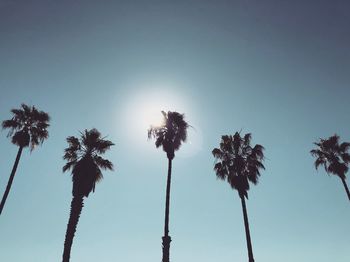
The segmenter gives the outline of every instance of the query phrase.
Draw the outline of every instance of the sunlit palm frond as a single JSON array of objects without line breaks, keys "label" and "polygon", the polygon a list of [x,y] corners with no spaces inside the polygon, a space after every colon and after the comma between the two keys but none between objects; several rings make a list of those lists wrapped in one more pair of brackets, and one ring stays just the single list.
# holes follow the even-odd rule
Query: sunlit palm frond
[{"label": "sunlit palm frond", "polygon": [[184,119],[184,115],[177,112],[170,112],[172,111],[167,112],[161,111],[163,115],[163,122],[161,125],[156,127],[152,126],[148,131],[148,138],[155,138],[155,144],[157,148],[161,146],[167,154],[169,158],[174,158],[174,152],[179,149],[182,143],[186,141],[187,137],[187,130],[189,126],[187,122]]},{"label": "sunlit palm frond", "polygon": [[155,142],[156,148],[159,148],[162,144],[163,146],[164,140],[164,136],[165,135],[161,134],[160,135],[156,137],[156,141]]}]

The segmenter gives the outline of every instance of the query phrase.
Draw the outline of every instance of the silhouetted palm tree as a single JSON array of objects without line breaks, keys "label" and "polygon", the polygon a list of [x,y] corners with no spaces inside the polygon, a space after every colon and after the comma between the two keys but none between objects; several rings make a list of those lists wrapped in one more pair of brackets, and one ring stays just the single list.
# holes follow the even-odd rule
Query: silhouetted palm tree
[{"label": "silhouetted palm tree", "polygon": [[347,173],[348,169],[348,165],[350,161],[350,156],[348,151],[350,147],[350,143],[347,142],[339,143],[339,136],[335,134],[327,139],[320,139],[319,142],[313,143],[318,147],[309,152],[316,158],[314,165],[317,170],[320,165],[324,166],[325,170],[328,174],[332,174],[338,176],[342,182],[346,192],[350,201],[350,192],[345,180],[346,178],[345,174]]},{"label": "silhouetted palm tree", "polygon": [[7,198],[10,191],[11,187],[18,165],[22,152],[23,148],[30,147],[31,152],[37,145],[44,143],[42,142],[48,138],[48,133],[47,129],[49,126],[49,122],[50,118],[48,114],[44,112],[39,110],[33,106],[22,104],[20,109],[11,109],[12,116],[13,115],[11,119],[2,122],[2,129],[9,129],[8,136],[12,138],[12,143],[19,147],[18,151],[10,176],[7,186],[0,205],[0,214],[1,214],[5,204]]},{"label": "silhouetted palm tree", "polygon": [[170,252],[170,246],[171,238],[169,235],[169,218],[170,196],[171,177],[172,165],[172,161],[175,155],[175,151],[179,149],[182,143],[186,141],[187,137],[187,128],[189,127],[188,123],[184,119],[184,115],[177,112],[172,112],[168,111],[168,113],[162,111],[163,117],[163,122],[160,126],[156,127],[151,127],[148,131],[148,138],[155,138],[155,144],[157,148],[161,146],[167,155],[168,161],[168,171],[166,193],[165,219],[164,232],[164,236],[162,237],[163,253],[162,262],[169,262]]},{"label": "silhouetted palm tree", "polygon": [[246,236],[249,262],[254,262],[251,240],[250,236],[249,225],[245,200],[246,197],[248,200],[249,181],[256,185],[260,174],[260,170],[265,168],[262,162],[264,159],[263,148],[264,147],[258,144],[253,147],[250,145],[251,139],[251,134],[247,134],[243,137],[241,137],[240,133],[237,132],[233,135],[226,135],[222,136],[219,148],[216,148],[211,152],[216,159],[216,163],[214,169],[218,178],[228,182],[233,189],[237,190],[241,200]]},{"label": "silhouetted palm tree", "polygon": [[72,169],[72,180],[73,184],[70,216],[65,237],[63,257],[63,262],[69,262],[72,243],[76,230],[77,225],[83,206],[83,198],[89,196],[90,192],[95,190],[95,184],[100,181],[103,177],[101,169],[109,170],[113,170],[113,164],[108,160],[101,157],[100,155],[105,153],[114,144],[110,141],[103,138],[98,130],[93,129],[82,132],[80,139],[73,136],[68,137],[67,140],[69,147],[65,149],[64,159],[68,161],[63,168],[63,172]]}]

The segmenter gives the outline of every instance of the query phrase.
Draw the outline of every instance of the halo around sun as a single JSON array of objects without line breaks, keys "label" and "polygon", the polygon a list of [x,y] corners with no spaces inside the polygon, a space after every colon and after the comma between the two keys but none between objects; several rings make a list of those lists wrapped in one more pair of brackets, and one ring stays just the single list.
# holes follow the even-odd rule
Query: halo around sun
[{"label": "halo around sun", "polygon": [[139,91],[129,95],[128,99],[125,102],[125,108],[122,112],[122,122],[127,133],[123,135],[127,140],[132,140],[135,145],[140,149],[140,144],[147,152],[156,150],[153,142],[147,140],[147,131],[152,126],[158,126],[162,124],[163,118],[161,111],[175,111],[185,114],[185,118],[191,126],[188,131],[188,140],[177,153],[178,156],[183,157],[189,157],[194,155],[201,149],[202,137],[199,127],[195,126],[191,116],[193,116],[186,100],[170,89],[160,88],[151,88],[143,88]]}]

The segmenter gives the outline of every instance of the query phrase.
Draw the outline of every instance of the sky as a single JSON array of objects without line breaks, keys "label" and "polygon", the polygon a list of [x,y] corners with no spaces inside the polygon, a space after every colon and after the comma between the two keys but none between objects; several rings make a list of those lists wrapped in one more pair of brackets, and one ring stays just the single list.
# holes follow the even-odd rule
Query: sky
[{"label": "sky", "polygon": [[[115,172],[105,172],[103,181],[96,186],[96,191],[86,199],[72,248],[71,261],[142,261],[146,262],[161,261],[161,238],[163,231],[167,163],[166,154],[147,139],[147,127],[161,115],[160,110],[175,110],[183,114],[191,125],[188,142],[177,152],[174,160],[170,211],[171,261],[248,261],[241,205],[238,195],[227,183],[216,179],[212,149],[218,146],[222,134],[252,133],[253,142],[265,146],[265,169],[257,186],[251,186],[247,206],[255,261],[261,262],[329,261],[346,262],[350,259],[349,202],[340,180],[314,168],[310,152],[316,140],[338,133],[343,141],[350,141],[349,103],[350,93],[350,1],[301,0],[289,1],[266,0],[194,1],[106,1],[0,0],[0,120],[11,118],[10,109],[19,107],[21,103],[33,105],[51,114],[50,138],[31,153],[27,149],[23,153],[12,188],[0,220],[0,261],[15,262],[50,262],[61,261],[65,233],[69,215],[72,185],[69,173],[62,173],[65,138],[85,129],[96,128],[116,144],[105,156],[115,164]],[[4,191],[18,149],[10,141],[3,130],[0,134],[0,193]]]}]

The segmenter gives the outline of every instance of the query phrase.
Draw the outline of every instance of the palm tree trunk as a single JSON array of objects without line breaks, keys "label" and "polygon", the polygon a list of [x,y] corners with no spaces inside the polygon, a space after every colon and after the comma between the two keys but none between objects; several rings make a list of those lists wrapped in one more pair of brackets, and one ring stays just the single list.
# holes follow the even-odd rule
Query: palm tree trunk
[{"label": "palm tree trunk", "polygon": [[164,235],[162,238],[162,245],[163,255],[162,262],[169,262],[170,254],[170,246],[171,238],[169,235],[169,217],[170,197],[171,178],[172,162],[171,158],[168,158],[168,174],[167,178],[166,197],[165,216]]},{"label": "palm tree trunk", "polygon": [[0,205],[0,216],[1,214],[3,209],[7,198],[10,191],[15,174],[18,166],[21,155],[23,149],[24,148],[20,146],[17,154],[15,162],[13,166],[9,180],[4,194]]},{"label": "palm tree trunk", "polygon": [[246,235],[247,244],[248,254],[249,262],[254,262],[252,247],[249,228],[249,223],[248,218],[246,205],[245,201],[245,197],[244,196],[240,196],[241,200],[243,213],[244,222]]},{"label": "palm tree trunk", "polygon": [[65,236],[64,249],[62,262],[69,262],[70,258],[70,254],[74,236],[76,231],[76,229],[81,213],[83,206],[83,196],[73,196],[73,198],[71,204],[71,208],[69,221],[67,227],[66,235]]},{"label": "palm tree trunk", "polygon": [[346,182],[344,178],[341,178],[343,184],[346,191],[347,195],[350,201],[350,192]]}]

